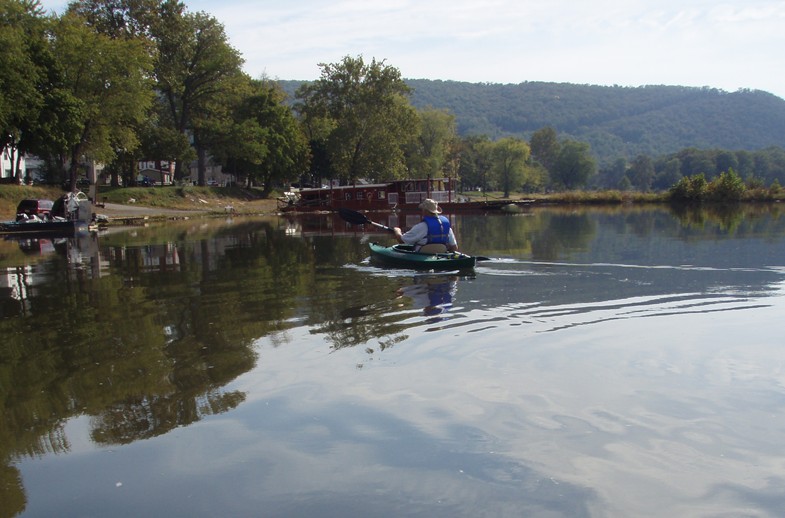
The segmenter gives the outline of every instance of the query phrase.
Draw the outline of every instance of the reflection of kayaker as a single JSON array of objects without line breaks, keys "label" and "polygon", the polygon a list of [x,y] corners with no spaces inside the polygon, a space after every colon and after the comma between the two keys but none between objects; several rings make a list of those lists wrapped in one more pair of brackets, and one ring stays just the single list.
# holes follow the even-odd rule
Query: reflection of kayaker
[{"label": "reflection of kayaker", "polygon": [[398,291],[399,296],[407,297],[412,300],[414,307],[423,308],[423,313],[427,316],[431,316],[440,314],[448,310],[452,305],[453,298],[457,291],[458,276],[445,276],[443,277],[421,277],[415,278],[415,283],[409,286],[401,287]]}]

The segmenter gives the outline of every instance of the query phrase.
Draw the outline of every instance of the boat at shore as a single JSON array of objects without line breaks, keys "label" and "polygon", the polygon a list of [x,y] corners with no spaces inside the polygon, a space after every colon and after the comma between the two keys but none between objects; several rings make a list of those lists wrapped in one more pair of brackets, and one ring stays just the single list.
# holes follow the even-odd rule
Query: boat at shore
[{"label": "boat at shore", "polygon": [[0,233],[7,234],[42,235],[57,237],[71,237],[91,231],[92,227],[88,222],[79,220],[54,220],[50,221],[42,220],[25,220],[23,221],[10,221],[0,223]]},{"label": "boat at shore", "polygon": [[367,212],[388,211],[417,211],[420,202],[427,198],[437,201],[442,209],[449,212],[499,210],[510,204],[510,200],[472,201],[456,192],[456,181],[452,178],[430,178],[389,181],[385,183],[357,183],[349,185],[338,185],[335,181],[326,186],[315,188],[292,188],[278,198],[278,209],[282,212],[333,212],[341,208]]},{"label": "boat at shore", "polygon": [[[0,222],[0,234],[31,235],[54,237],[72,237],[89,232],[97,228],[93,216],[91,202],[81,191],[65,194],[53,203],[47,206],[45,211],[36,213],[29,213],[18,208],[16,219],[12,221]],[[35,200],[23,200],[18,207],[22,207],[25,201],[37,201]]]},{"label": "boat at shore", "polygon": [[370,243],[371,261],[383,266],[420,270],[467,270],[475,267],[477,258],[459,252],[429,253],[417,252],[412,245],[397,244],[388,247],[375,243]]}]

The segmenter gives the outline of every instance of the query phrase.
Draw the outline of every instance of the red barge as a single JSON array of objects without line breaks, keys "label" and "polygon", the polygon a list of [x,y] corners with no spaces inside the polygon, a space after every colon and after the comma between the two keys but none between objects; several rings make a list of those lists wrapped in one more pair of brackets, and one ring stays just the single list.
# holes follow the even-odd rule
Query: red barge
[{"label": "red barge", "polygon": [[451,178],[436,178],[434,179],[411,179],[372,184],[366,183],[357,183],[350,185],[338,185],[334,182],[327,187],[292,189],[279,198],[279,210],[283,212],[332,212],[342,207],[357,211],[416,211],[420,202],[426,198],[434,199],[446,211],[486,210],[499,209],[510,201],[470,201],[455,191],[456,180]]}]

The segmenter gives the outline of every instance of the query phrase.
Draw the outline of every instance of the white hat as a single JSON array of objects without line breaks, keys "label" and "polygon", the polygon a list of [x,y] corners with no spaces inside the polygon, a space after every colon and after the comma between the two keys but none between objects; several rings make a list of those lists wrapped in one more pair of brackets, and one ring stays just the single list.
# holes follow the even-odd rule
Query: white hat
[{"label": "white hat", "polygon": [[438,205],[436,201],[432,199],[426,198],[419,204],[419,208],[433,214],[439,214],[443,211]]}]

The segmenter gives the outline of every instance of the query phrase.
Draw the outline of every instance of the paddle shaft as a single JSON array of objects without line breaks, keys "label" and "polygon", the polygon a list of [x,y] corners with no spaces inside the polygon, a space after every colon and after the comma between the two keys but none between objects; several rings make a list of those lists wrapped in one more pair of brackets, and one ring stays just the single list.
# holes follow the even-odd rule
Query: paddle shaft
[{"label": "paddle shaft", "polygon": [[394,232],[394,229],[390,227],[384,225],[370,220],[368,220],[367,223],[392,233]]},{"label": "paddle shaft", "polygon": [[340,208],[338,211],[340,217],[351,224],[359,224],[357,225],[369,224],[392,233],[395,229],[370,220],[362,213],[345,208]]}]

